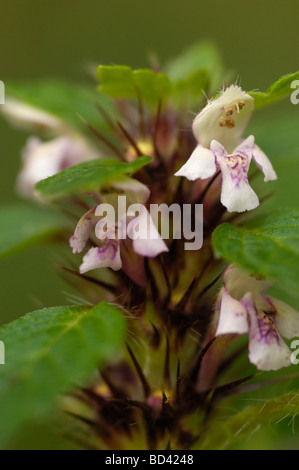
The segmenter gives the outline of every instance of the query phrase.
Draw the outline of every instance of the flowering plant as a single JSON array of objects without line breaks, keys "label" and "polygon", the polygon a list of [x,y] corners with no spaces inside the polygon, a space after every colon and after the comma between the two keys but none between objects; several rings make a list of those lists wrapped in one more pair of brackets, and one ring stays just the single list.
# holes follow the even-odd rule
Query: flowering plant
[{"label": "flowering plant", "polygon": [[[61,264],[61,272],[79,292],[81,304],[47,308],[29,314],[0,329],[4,365],[0,366],[0,440],[2,448],[7,448],[26,423],[46,416],[56,406],[63,411],[64,430],[83,449],[207,449],[236,448],[272,422],[296,415],[298,407],[298,375],[296,370],[286,375],[284,367],[296,367],[299,330],[298,300],[294,297],[299,281],[299,212],[289,195],[296,178],[298,149],[297,133],[280,117],[260,118],[256,111],[292,94],[292,82],[299,78],[299,72],[282,77],[265,92],[246,92],[237,84],[228,83],[218,54],[210,45],[200,44],[158,69],[133,70],[126,66],[98,66],[99,86],[79,86],[54,82],[34,85],[8,84],[6,104],[1,107],[2,115],[14,125],[29,130],[31,135],[25,146],[17,186],[18,194],[27,201],[0,210],[0,255],[6,256],[35,243],[54,241],[68,247],[68,254]],[[264,176],[264,183],[252,166],[252,160]],[[283,188],[284,169],[288,186]],[[260,402],[251,405],[257,394]],[[191,110],[197,114],[192,123]]]}]

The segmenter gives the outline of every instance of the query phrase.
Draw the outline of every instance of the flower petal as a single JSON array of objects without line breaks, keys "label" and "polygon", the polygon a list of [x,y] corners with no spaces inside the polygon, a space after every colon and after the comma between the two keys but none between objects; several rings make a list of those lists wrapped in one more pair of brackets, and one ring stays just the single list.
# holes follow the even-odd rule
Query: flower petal
[{"label": "flower petal", "polygon": [[81,217],[77,225],[73,236],[71,237],[69,242],[74,254],[82,252],[93,230],[98,219],[95,215],[95,207]]},{"label": "flower petal", "polygon": [[200,145],[198,145],[193,152],[188,160],[183,166],[174,176],[185,176],[188,180],[193,181],[199,178],[206,179],[212,177],[216,172],[216,165],[215,158],[212,152],[205,148]]},{"label": "flower petal", "polygon": [[150,195],[150,191],[149,188],[137,180],[129,177],[123,177],[113,183],[113,188],[117,189],[118,191],[122,191],[129,199],[128,204],[138,203],[142,204],[146,203]]},{"label": "flower petal", "polygon": [[23,166],[17,181],[17,190],[22,196],[31,197],[35,197],[35,185],[40,181],[55,174],[64,169],[82,162],[100,157],[82,138],[72,138],[64,136],[47,142],[43,142],[38,139],[34,138],[29,139],[23,153]]},{"label": "flower petal", "polygon": [[264,182],[270,181],[277,180],[277,175],[269,159],[261,149],[256,145],[255,145],[253,149],[253,157],[257,166],[262,170],[265,176]]},{"label": "flower petal", "polygon": [[23,166],[17,180],[17,190],[19,194],[26,197],[30,197],[34,196],[35,185],[41,180],[54,175],[61,170],[61,162],[67,151],[68,145],[68,138],[59,138],[45,143],[38,139],[34,138],[30,138],[27,143],[24,149],[22,158],[23,162]]},{"label": "flower petal", "polygon": [[122,238],[124,237],[118,237],[118,227],[116,219],[115,208],[112,204],[106,203],[102,203],[96,207],[95,214],[98,218],[98,222],[96,224],[95,229],[95,233],[98,240],[115,239]]},{"label": "flower petal", "polygon": [[206,107],[202,110],[193,122],[193,132],[195,137],[200,144],[208,148],[212,140],[215,139],[218,141],[230,152],[237,146],[242,136],[254,110],[254,100],[251,96],[247,94],[239,87],[235,85],[232,85],[223,91],[217,99],[210,101]]},{"label": "flower petal", "polygon": [[259,206],[259,200],[256,194],[251,187],[248,182],[244,180],[240,180],[237,187],[229,171],[225,165],[220,165],[222,173],[223,180],[221,198],[221,203],[226,207],[229,212],[236,212],[241,213],[247,211],[251,211]]},{"label": "flower petal", "polygon": [[219,321],[216,333],[216,336],[227,334],[236,334],[240,335],[248,333],[248,326],[247,313],[246,309],[241,302],[238,301],[231,297],[227,290],[224,290],[221,303]]},{"label": "flower petal", "polygon": [[[136,253],[142,256],[152,258],[157,256],[163,252],[167,252],[169,251],[165,243],[161,237],[156,227],[152,218],[149,213],[145,207],[139,205],[139,215],[129,222],[127,229],[127,234],[129,238],[133,240],[133,248]],[[128,216],[130,217],[134,214],[128,210]]]},{"label": "flower petal", "polygon": [[246,308],[250,318],[249,335],[249,358],[251,363],[255,364],[257,368],[264,371],[275,370],[291,365],[291,351],[283,340],[277,329],[273,318],[262,311],[257,309],[252,294],[248,294],[243,298],[242,303]]},{"label": "flower petal", "polygon": [[133,249],[133,245],[131,240],[127,239],[122,242],[120,246],[121,252],[122,265],[122,269],[129,278],[138,285],[142,286],[146,286],[146,276],[144,264],[144,258],[137,254]]},{"label": "flower petal", "polygon": [[299,312],[295,310],[291,307],[285,303],[277,299],[272,297],[268,297],[271,303],[274,307],[276,312],[275,318],[275,322],[278,329],[282,336],[288,339],[291,339],[295,337],[299,337]]},{"label": "flower petal", "polygon": [[82,274],[89,271],[100,268],[106,268],[108,267],[116,271],[120,270],[122,267],[122,263],[120,255],[120,247],[118,242],[110,241],[101,247],[95,247],[90,249],[83,258],[83,262],[80,267],[80,273]]},{"label": "flower petal", "polygon": [[250,154],[248,155],[239,150],[240,148],[244,149],[246,144],[242,143],[243,147],[237,147],[238,152],[230,155],[224,153],[224,148],[218,141],[212,141],[211,145],[211,149],[215,154],[217,162],[220,167],[223,181],[222,184],[221,203],[226,207],[229,212],[242,212],[255,209],[259,204],[259,200],[256,194],[250,186],[248,180],[248,176],[247,176],[251,158]]}]

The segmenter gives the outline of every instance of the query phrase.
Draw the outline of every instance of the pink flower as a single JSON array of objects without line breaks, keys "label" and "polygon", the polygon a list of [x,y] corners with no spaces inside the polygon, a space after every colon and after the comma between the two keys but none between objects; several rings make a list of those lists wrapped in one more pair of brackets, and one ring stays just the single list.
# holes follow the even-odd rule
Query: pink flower
[{"label": "pink flower", "polygon": [[22,196],[29,197],[35,197],[35,185],[40,181],[55,174],[68,167],[73,166],[82,162],[91,160],[99,157],[98,153],[82,138],[63,136],[47,142],[43,142],[38,138],[30,137],[23,152],[23,165],[17,180],[17,190]]}]

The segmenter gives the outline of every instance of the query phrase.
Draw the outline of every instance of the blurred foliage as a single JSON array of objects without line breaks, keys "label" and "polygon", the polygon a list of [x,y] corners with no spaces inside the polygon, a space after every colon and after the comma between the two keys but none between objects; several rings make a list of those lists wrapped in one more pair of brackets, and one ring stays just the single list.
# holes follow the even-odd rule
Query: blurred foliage
[{"label": "blurred foliage", "polygon": [[53,176],[39,182],[36,186],[37,193],[47,199],[57,199],[66,197],[72,195],[77,195],[99,190],[103,188],[107,188],[112,182],[117,180],[126,175],[132,175],[150,163],[152,158],[148,156],[143,156],[130,163],[124,163],[117,160],[109,159],[97,159],[93,161],[82,163],[73,167],[68,168]]},{"label": "blurred foliage", "polygon": [[6,365],[1,369],[0,380],[0,411],[1,415],[0,444],[2,450],[16,432],[21,430],[22,426],[42,417],[53,405],[59,395],[67,391],[76,384],[88,379],[97,367],[115,355],[123,342],[124,320],[118,309],[103,302],[93,308],[80,306],[74,307],[55,307],[31,313],[1,329],[1,340],[5,342],[6,356]]}]

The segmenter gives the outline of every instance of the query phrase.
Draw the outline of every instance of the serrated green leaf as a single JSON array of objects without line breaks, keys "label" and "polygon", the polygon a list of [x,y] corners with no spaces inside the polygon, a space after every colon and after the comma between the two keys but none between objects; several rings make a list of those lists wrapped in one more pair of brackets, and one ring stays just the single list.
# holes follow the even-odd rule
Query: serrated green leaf
[{"label": "serrated green leaf", "polygon": [[0,366],[0,414],[1,418],[0,435],[0,445],[3,449],[11,437],[27,422],[39,418],[52,407],[59,395],[88,379],[95,369],[116,353],[124,337],[124,321],[122,315],[116,307],[103,302],[92,308],[84,306],[64,307],[55,307],[34,312],[0,329],[0,339],[5,343],[5,365]]},{"label": "serrated green leaf", "polygon": [[167,76],[163,73],[155,73],[153,70],[147,69],[134,70],[127,66],[98,66],[98,77],[100,84],[100,91],[114,98],[131,98],[136,99],[140,97],[143,100],[151,107],[157,107],[159,100],[165,102],[171,91],[171,83]]},{"label": "serrated green leaf", "polygon": [[299,72],[287,75],[282,77],[270,86],[266,92],[259,92],[253,91],[248,93],[255,99],[255,105],[256,109],[258,109],[273,103],[286,97],[292,94],[295,90],[291,86],[294,81],[299,79]]},{"label": "serrated green leaf", "polygon": [[210,426],[205,428],[204,438],[193,447],[199,450],[214,450],[233,449],[239,441],[252,435],[260,429],[262,425],[273,424],[284,419],[291,420],[294,416],[298,414],[299,402],[299,394],[295,391],[283,395],[273,399],[262,402],[257,405],[249,407],[230,417],[226,417],[222,420],[215,419],[211,421]]},{"label": "serrated green leaf", "polygon": [[181,54],[166,64],[165,71],[174,83],[182,82],[186,87],[192,76],[196,77],[196,73],[205,70],[208,74],[212,93],[215,92],[220,85],[223,78],[223,70],[222,61],[218,50],[212,42],[205,41],[193,45]]},{"label": "serrated green leaf", "polygon": [[152,157],[143,156],[130,163],[125,163],[112,159],[99,159],[77,165],[66,169],[53,176],[39,182],[36,187],[36,192],[43,197],[49,199],[55,199],[96,191],[109,186],[109,184],[125,175],[131,175],[137,172],[152,161]]},{"label": "serrated green leaf", "polygon": [[235,264],[249,272],[262,276],[269,279],[277,279],[282,284],[288,287],[293,286],[298,286],[299,278],[299,209],[291,210],[276,210],[271,213],[262,215],[253,219],[245,226],[239,227],[226,223],[218,227],[213,234],[213,247],[216,256],[223,259],[229,263]]},{"label": "serrated green leaf", "polygon": [[95,102],[100,102],[101,106],[108,110],[112,107],[108,100],[103,96],[99,96],[96,87],[81,85],[70,82],[65,82],[57,80],[45,81],[34,83],[8,83],[6,86],[6,95],[47,112],[54,116],[59,118],[66,124],[70,124],[79,127],[85,127],[78,115],[82,115],[90,124],[98,127],[102,127],[106,125],[105,121],[95,106]]},{"label": "serrated green leaf", "polygon": [[49,209],[22,203],[8,205],[0,208],[0,259],[23,249],[31,245],[47,241],[56,235],[64,231],[67,227],[67,221],[62,215]]}]

